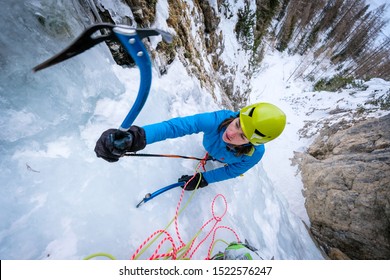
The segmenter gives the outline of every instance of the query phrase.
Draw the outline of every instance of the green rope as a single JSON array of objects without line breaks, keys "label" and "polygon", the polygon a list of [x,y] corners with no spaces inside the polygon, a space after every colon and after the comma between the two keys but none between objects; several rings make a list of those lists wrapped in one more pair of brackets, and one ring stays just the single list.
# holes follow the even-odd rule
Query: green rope
[{"label": "green rope", "polygon": [[[201,179],[201,177],[200,177],[197,184],[195,189],[191,194],[189,198],[182,208],[179,211],[177,217],[181,216],[180,215],[186,208],[192,200],[198,189]],[[134,260],[138,259],[160,236],[164,233],[160,233],[154,237],[145,247],[141,249],[139,253],[134,257]],[[175,217],[173,217],[166,227],[165,226],[164,231],[168,229],[174,221],[175,219]]]},{"label": "green rope", "polygon": [[[198,189],[199,185],[201,181],[201,175],[194,190],[191,194],[189,198],[182,208],[179,211],[177,217],[181,216],[180,215],[187,207],[192,200]],[[138,254],[134,257],[134,260],[138,259],[163,233],[160,233],[154,237],[146,246],[142,248]],[[96,253],[88,256],[83,259],[85,260],[89,260],[96,257],[106,257],[113,260],[116,260],[116,258],[109,254],[105,253]],[[164,231],[168,229],[174,221],[175,217],[171,219],[171,220],[165,228]],[[194,239],[200,234],[200,229],[196,234],[191,240],[191,241],[190,245]],[[179,252],[187,248],[188,244],[182,248]],[[182,257],[186,252],[186,251],[181,255]]]},{"label": "green rope", "polygon": [[116,258],[110,254],[104,253],[94,253],[96,254],[92,254],[84,258],[84,260],[89,260],[93,258],[100,257],[104,257],[108,258],[112,260],[116,260]]},{"label": "green rope", "polygon": [[222,242],[226,244],[226,246],[229,246],[229,243],[222,239],[217,239],[217,241],[216,239],[212,245],[212,247],[210,251],[210,255],[215,255],[212,253],[217,242]]}]

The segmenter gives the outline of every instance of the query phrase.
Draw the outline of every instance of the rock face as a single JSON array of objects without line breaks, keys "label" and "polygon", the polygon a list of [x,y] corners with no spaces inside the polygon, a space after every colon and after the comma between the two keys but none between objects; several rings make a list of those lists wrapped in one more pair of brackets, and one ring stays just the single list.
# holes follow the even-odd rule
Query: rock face
[{"label": "rock face", "polygon": [[[260,28],[266,30],[271,21],[256,22],[249,17],[256,12],[267,11],[272,7],[276,12],[277,8],[266,1],[255,1],[254,6],[245,0],[245,5],[248,9],[244,11],[225,0],[212,1],[196,0],[192,1],[174,0],[166,1],[168,5],[168,11],[158,11],[157,0],[113,0],[111,5],[99,2],[87,0],[78,0],[85,12],[91,23],[106,22],[116,24],[122,24],[140,28],[150,28],[157,19],[162,21],[162,17],[166,17],[166,23],[169,30],[174,36],[171,44],[160,42],[155,46],[150,43],[148,39],[142,40],[150,53],[154,65],[159,68],[161,76],[167,72],[171,63],[177,58],[185,66],[188,74],[198,79],[202,88],[206,89],[220,104],[229,109],[238,110],[246,105],[252,88],[251,78],[256,69],[260,69],[260,65],[263,55],[263,47],[268,45],[260,39],[259,35],[254,36],[246,34],[241,36],[241,40],[229,39],[232,35],[238,37],[239,28],[235,27],[240,21],[243,30],[257,29],[253,32],[265,36],[267,32],[256,31]],[[116,63],[123,66],[135,66],[133,59],[129,56],[120,44],[115,41],[109,41],[108,45]],[[233,24],[227,34],[220,28],[222,24],[226,24],[226,20]],[[123,6],[128,6],[130,12],[122,13]],[[225,52],[227,42],[228,48],[235,51]],[[121,7],[117,12],[114,7]],[[247,48],[242,47],[244,41]],[[250,40],[246,36],[252,36]],[[260,19],[264,17],[256,16]]]},{"label": "rock face", "polygon": [[339,129],[344,124],[337,124],[323,131],[309,149],[307,154],[302,154],[301,165],[302,177],[305,189],[306,207],[311,223],[311,230],[316,239],[320,242],[329,254],[333,249],[337,249],[352,259],[390,259],[390,114],[378,119],[373,119],[362,122],[345,129]]}]

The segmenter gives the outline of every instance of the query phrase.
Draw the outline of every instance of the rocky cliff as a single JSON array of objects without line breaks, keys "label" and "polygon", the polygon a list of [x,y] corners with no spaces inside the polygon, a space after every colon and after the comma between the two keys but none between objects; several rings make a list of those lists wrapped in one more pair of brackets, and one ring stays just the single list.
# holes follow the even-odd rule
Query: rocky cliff
[{"label": "rocky cliff", "polygon": [[[301,155],[301,167],[307,211],[311,221],[311,231],[315,237],[325,249],[331,258],[346,259],[390,259],[390,114],[378,119],[371,119],[352,125],[345,123],[339,123],[323,130],[305,154]],[[333,252],[339,252],[336,256]]]},{"label": "rocky cliff", "polygon": [[[246,105],[252,89],[251,84],[251,79],[254,73],[260,70],[264,52],[269,45],[266,39],[268,34],[268,28],[275,17],[282,8],[279,1],[233,1],[223,0],[213,1],[195,0],[191,1],[175,0],[167,0],[168,10],[162,11],[158,1],[142,0],[78,0],[88,18],[88,23],[106,22],[118,24],[124,24],[140,28],[151,28],[156,21],[164,21],[165,29],[175,36],[172,44],[159,43],[156,47],[152,48],[145,42],[152,56],[154,63],[159,65],[161,75],[168,71],[170,63],[177,57],[186,67],[188,74],[198,79],[201,86],[207,90],[223,107],[237,110]],[[120,45],[110,41],[109,45],[117,63],[121,65],[131,65],[133,61],[121,49]]]},{"label": "rocky cliff", "polygon": [[[225,49],[225,36],[220,27],[222,19],[231,23],[232,27],[227,29],[232,33],[236,32],[233,24],[238,20],[235,10],[223,1],[214,2],[204,1],[194,1],[168,0],[169,9],[165,15],[168,31],[175,36],[172,45],[161,42],[153,49],[145,39],[144,42],[152,55],[153,63],[159,67],[160,74],[164,74],[169,68],[170,63],[177,57],[186,67],[188,73],[198,79],[202,87],[206,88],[209,93],[225,107],[237,109],[245,105],[250,91],[250,78],[253,73],[249,66],[249,60],[250,54],[246,55],[247,51],[240,50],[239,42],[229,42],[232,48],[236,49],[235,57],[227,59]],[[140,28],[150,28],[157,17],[157,1],[135,0],[126,0],[119,5],[117,0],[112,2],[118,6],[125,5],[129,11],[123,14],[118,13],[118,7],[113,8],[104,1],[92,0],[78,0],[84,8],[85,12],[93,23],[100,22],[106,22],[118,24],[124,24]],[[118,65],[132,65],[132,59],[122,50],[120,45],[110,41],[109,46]]]}]

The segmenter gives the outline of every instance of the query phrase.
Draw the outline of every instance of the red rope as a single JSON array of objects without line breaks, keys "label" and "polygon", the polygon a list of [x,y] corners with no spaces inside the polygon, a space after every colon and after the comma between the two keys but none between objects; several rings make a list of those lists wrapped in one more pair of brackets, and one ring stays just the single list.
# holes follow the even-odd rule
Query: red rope
[{"label": "red rope", "polygon": [[[165,230],[159,230],[155,232],[145,240],[141,246],[136,250],[131,259],[135,259],[142,249],[152,238],[158,234],[164,234],[167,236],[161,240],[152,256],[148,260],[153,260],[161,258],[169,257],[174,260],[177,259],[177,252],[184,248],[186,245],[182,239],[180,235],[179,225],[178,220],[180,209],[181,204],[183,200],[185,189],[188,183],[194,179],[196,174],[201,167],[205,171],[205,166],[208,157],[208,153],[206,153],[205,157],[201,160],[197,167],[194,175],[184,186],[181,193],[179,201],[177,205],[174,220],[176,235],[180,243],[178,249],[171,235]],[[190,255],[191,250],[194,245],[196,238],[192,241],[189,247],[183,256],[183,258],[190,254],[189,259],[191,259],[194,254],[213,232],[212,242],[208,250],[208,256],[204,259],[210,259],[213,244],[215,239],[216,231],[221,228],[227,229],[233,232],[238,242],[239,242],[239,238],[233,229],[225,226],[217,226],[217,224],[221,222],[223,217],[227,212],[227,203],[226,199],[222,194],[218,194],[213,199],[211,207],[212,217],[201,227],[200,231],[203,231],[207,225],[214,221],[214,223],[210,231],[206,235],[198,244]],[[214,209],[216,200],[220,197],[223,199],[225,206],[224,212],[220,216],[216,215]],[[171,242],[172,247],[172,251],[168,253],[162,254],[158,254],[158,253],[162,246],[167,241]]]},{"label": "red rope", "polygon": [[211,259],[211,255],[213,246],[214,243],[217,230],[221,228],[226,229],[232,232],[235,236],[237,240],[237,242],[240,242],[240,240],[237,234],[234,230],[229,227],[225,226],[218,226],[214,231],[212,240],[209,247],[208,252],[207,258],[204,259],[209,260]]},{"label": "red rope", "polygon": [[[190,258],[191,259],[192,257],[202,244],[208,239],[212,232],[213,234],[213,238],[209,248],[208,255],[206,259],[210,259],[211,249],[214,242],[215,238],[216,231],[220,228],[223,228],[228,229],[233,232],[236,237],[238,242],[239,242],[239,240],[238,236],[233,229],[230,228],[225,226],[221,226],[217,227],[218,223],[220,223],[227,212],[227,203],[226,198],[221,194],[219,194],[214,197],[211,208],[212,213],[213,217],[204,224],[201,228],[201,230],[204,230],[206,226],[212,222],[212,221],[216,221],[215,222],[211,229],[206,235],[198,244],[195,248],[193,252],[191,253]],[[225,207],[225,209],[223,213],[219,216],[215,214],[215,210],[214,209],[216,201],[220,196],[223,200]],[[192,247],[193,243],[191,246]]]},{"label": "red rope", "polygon": [[199,167],[202,167],[204,172],[205,170],[206,172],[205,166],[207,162],[207,160],[209,156],[210,155],[206,152],[205,156],[200,162],[197,168],[198,171]]},{"label": "red rope", "polygon": [[[173,239],[169,233],[165,231],[160,231],[167,234],[167,237],[163,239],[157,247],[154,253],[149,259],[152,260],[161,258],[166,257],[171,257],[172,259],[176,259],[178,249],[177,251],[175,244],[175,243]],[[172,251],[171,253],[161,254],[157,254],[164,243],[164,242],[168,240],[171,242],[172,247]]]}]

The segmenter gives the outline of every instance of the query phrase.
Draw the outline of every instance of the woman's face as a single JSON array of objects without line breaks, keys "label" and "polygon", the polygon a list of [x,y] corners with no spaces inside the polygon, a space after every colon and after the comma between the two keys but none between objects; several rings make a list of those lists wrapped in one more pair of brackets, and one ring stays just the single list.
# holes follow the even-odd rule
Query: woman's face
[{"label": "woman's face", "polygon": [[239,118],[235,118],[228,126],[223,134],[222,138],[224,142],[229,144],[236,145],[241,145],[249,143],[248,139],[245,136],[242,130],[240,123]]}]

